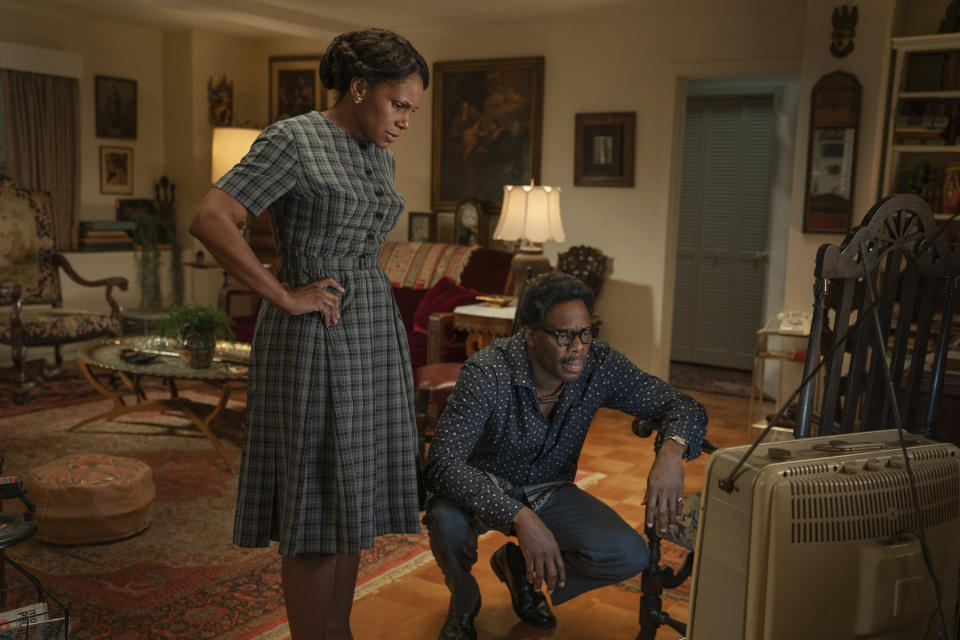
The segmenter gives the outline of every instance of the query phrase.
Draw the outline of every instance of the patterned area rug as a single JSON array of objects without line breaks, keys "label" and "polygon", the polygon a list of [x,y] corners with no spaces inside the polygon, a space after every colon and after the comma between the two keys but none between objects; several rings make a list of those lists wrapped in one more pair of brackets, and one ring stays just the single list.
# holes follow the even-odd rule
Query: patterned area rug
[{"label": "patterned area rug", "polygon": [[[250,639],[285,621],[280,583],[280,563],[275,548],[252,550],[236,548],[231,542],[236,483],[209,442],[188,421],[177,416],[146,413],[125,416],[123,421],[89,423],[74,433],[68,427],[111,406],[104,400],[76,406],[35,412],[0,420],[0,453],[5,459],[3,473],[27,477],[29,469],[69,453],[100,452],[137,458],[152,466],[157,493],[155,520],[146,531],[129,539],[100,545],[60,547],[29,540],[7,550],[10,556],[33,572],[52,593],[71,601],[71,639],[198,638]],[[358,598],[373,592],[379,587],[430,559],[426,534],[384,536],[361,558]],[[235,464],[239,461],[239,447],[223,431],[224,443]],[[205,397],[189,390],[183,394],[202,401]],[[5,504],[13,512],[18,506]]]},{"label": "patterned area rug", "polygon": [[[5,459],[2,473],[27,478],[29,469],[71,453],[100,452],[140,459],[152,467],[156,492],[154,521],[145,532],[125,540],[96,545],[65,547],[46,544],[32,539],[7,549],[11,558],[28,568],[53,594],[70,601],[71,640],[131,640],[145,638],[213,638],[247,640],[288,637],[280,583],[280,563],[275,544],[266,549],[239,549],[231,543],[236,482],[210,443],[184,418],[156,413],[132,414],[116,421],[97,421],[72,432],[68,428],[85,418],[107,410],[111,403],[103,400],[0,419],[0,453]],[[362,555],[356,597],[363,597],[432,560],[426,533],[382,536]],[[235,465],[240,461],[236,429],[217,429]],[[604,476],[600,473],[580,472],[577,483],[585,487]],[[210,400],[210,396],[187,390],[181,394],[196,400]],[[8,607],[27,603],[28,594],[20,592],[20,599],[8,599]],[[6,504],[8,511],[17,511],[19,504]],[[8,567],[8,579],[16,574]]]},{"label": "patterned area rug", "polygon": [[750,397],[752,372],[685,363],[670,362],[669,382],[679,388],[698,391],[743,397]]},{"label": "patterned area rug", "polygon": [[[667,540],[661,540],[661,560],[659,564],[669,566],[675,570],[680,568],[690,550]],[[689,602],[691,582],[689,578],[674,589],[663,589],[663,597],[672,598]],[[630,592],[641,593],[641,576],[639,575],[622,582],[616,586]]]}]

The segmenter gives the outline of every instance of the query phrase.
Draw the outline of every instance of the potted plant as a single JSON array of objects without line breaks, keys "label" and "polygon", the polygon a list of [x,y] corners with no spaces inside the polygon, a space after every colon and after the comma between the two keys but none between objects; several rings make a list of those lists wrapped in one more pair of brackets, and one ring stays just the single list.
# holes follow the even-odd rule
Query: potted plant
[{"label": "potted plant", "polygon": [[210,366],[214,353],[217,338],[233,338],[233,333],[231,329],[232,320],[223,310],[196,304],[187,305],[172,305],[166,311],[166,317],[156,320],[155,324],[158,334],[178,341],[182,358],[191,368],[206,368]]},{"label": "potted plant", "polygon": [[167,245],[171,248],[170,269],[173,300],[177,305],[183,302],[184,280],[180,246],[172,226],[168,221],[155,214],[149,214],[138,217],[133,235],[136,247],[137,273],[141,294],[141,309],[157,310],[162,308],[161,280],[160,276],[161,246]]}]

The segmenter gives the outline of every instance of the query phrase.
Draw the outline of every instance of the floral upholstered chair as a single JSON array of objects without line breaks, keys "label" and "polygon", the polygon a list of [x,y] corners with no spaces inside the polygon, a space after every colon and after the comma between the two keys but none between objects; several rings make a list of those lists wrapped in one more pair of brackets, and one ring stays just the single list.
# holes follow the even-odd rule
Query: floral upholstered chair
[{"label": "floral upholstered chair", "polygon": [[[61,345],[103,336],[118,335],[120,327],[119,307],[112,295],[113,287],[127,290],[127,279],[116,277],[90,282],[80,277],[55,247],[53,221],[49,196],[46,192],[33,191],[18,187],[9,179],[0,177],[0,304],[4,309],[0,316],[0,344],[10,345],[17,387],[15,400],[22,403],[27,390],[33,383],[24,370],[26,347],[51,346],[55,348],[55,365],[52,369],[45,362],[42,371],[44,377],[56,376],[62,368]],[[60,267],[73,280],[83,286],[104,288],[109,312],[63,309],[59,275]]]}]

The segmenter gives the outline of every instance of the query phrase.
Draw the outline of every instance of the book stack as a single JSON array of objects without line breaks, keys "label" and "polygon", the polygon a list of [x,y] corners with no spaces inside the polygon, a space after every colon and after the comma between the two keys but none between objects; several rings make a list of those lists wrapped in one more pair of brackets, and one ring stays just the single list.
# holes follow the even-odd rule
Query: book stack
[{"label": "book stack", "polygon": [[79,228],[79,249],[91,251],[132,250],[134,246],[132,236],[136,223],[132,221],[99,220],[95,221],[81,221]]}]

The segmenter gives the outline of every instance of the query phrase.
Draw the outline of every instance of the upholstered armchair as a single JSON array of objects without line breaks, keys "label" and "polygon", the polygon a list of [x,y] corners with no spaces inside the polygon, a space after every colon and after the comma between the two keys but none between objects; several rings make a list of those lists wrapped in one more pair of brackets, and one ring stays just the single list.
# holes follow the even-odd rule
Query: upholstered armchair
[{"label": "upholstered armchair", "polygon": [[[119,335],[120,329],[120,309],[112,294],[114,286],[125,291],[129,282],[124,277],[114,277],[90,282],[79,276],[64,256],[57,252],[54,241],[54,231],[49,194],[17,187],[10,179],[0,178],[0,306],[10,308],[0,312],[0,344],[10,345],[17,387],[14,400],[21,403],[33,381],[24,370],[27,347],[54,346],[55,366],[51,368],[44,361],[41,374],[46,378],[59,374],[62,369],[61,345],[103,336]],[[60,268],[77,284],[88,287],[103,287],[109,312],[63,309],[59,273]]]}]

